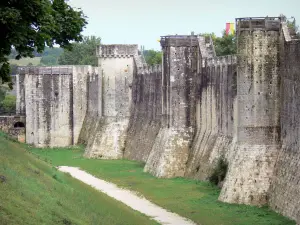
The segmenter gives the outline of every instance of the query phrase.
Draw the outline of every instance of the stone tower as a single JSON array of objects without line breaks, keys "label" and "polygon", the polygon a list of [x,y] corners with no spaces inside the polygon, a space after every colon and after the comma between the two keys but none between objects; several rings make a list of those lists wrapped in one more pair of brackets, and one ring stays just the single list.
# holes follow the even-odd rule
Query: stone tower
[{"label": "stone tower", "polygon": [[279,18],[243,18],[236,21],[237,27],[237,55],[238,59],[237,66],[237,95],[238,101],[237,132],[237,145],[235,157],[232,162],[230,162],[228,174],[221,194],[220,199],[227,202],[251,204],[259,205],[267,203],[269,187],[273,178],[274,167],[280,148],[280,96],[279,43],[281,23]]},{"label": "stone tower", "polygon": [[104,158],[114,159],[123,157],[123,152],[125,145],[126,132],[128,125],[131,100],[131,88],[132,80],[135,69],[135,63],[134,59],[138,54],[138,45],[103,45],[98,46],[97,53],[99,61],[98,64],[102,71],[101,86],[98,88],[100,93],[98,97],[101,104],[101,108],[99,113],[93,123],[97,123],[96,128],[96,135],[89,138],[85,154],[89,157]]}]

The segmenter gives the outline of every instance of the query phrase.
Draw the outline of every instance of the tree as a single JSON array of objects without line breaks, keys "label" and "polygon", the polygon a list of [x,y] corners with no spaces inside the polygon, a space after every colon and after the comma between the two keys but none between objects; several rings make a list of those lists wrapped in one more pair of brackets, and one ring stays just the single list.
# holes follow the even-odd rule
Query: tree
[{"label": "tree", "polygon": [[46,47],[41,56],[41,62],[40,60],[41,65],[45,65],[49,66],[58,65],[58,59],[63,52],[64,50],[61,48],[54,47],[52,48]]},{"label": "tree", "polygon": [[17,73],[18,65],[16,64],[10,64],[10,74],[12,75],[16,75]]},{"label": "tree", "polygon": [[1,109],[2,107],[3,112],[8,113],[14,113],[16,109],[16,96],[7,94],[0,104]]},{"label": "tree", "polygon": [[149,65],[161,64],[162,62],[162,53],[161,51],[149,50],[144,50],[143,52],[145,59],[146,63]]},{"label": "tree", "polygon": [[8,59],[13,47],[16,60],[22,57],[33,57],[35,51],[40,53],[44,50],[45,46],[53,47],[54,44],[57,44],[64,48],[71,49],[71,41],[81,41],[83,37],[81,33],[86,24],[86,17],[80,9],[71,8],[64,0],[28,0],[24,1],[10,0],[1,0],[0,5],[0,76],[4,82],[8,82],[11,80],[9,75],[10,69]]},{"label": "tree", "polygon": [[291,35],[293,35],[297,38],[300,39],[300,32],[299,27],[300,26],[296,25],[296,21],[295,18],[291,17],[293,18],[293,21],[291,21],[287,20],[288,19],[284,16],[286,20],[287,24],[288,27],[290,31]]},{"label": "tree", "polygon": [[225,30],[224,29],[222,37],[213,37],[213,41],[215,46],[216,55],[218,56],[231,55],[236,54],[237,50],[236,42],[236,38],[234,34],[229,34],[227,35]]},{"label": "tree", "polygon": [[201,34],[201,35],[206,36],[211,36],[215,49],[216,55],[219,56],[232,55],[236,54],[237,51],[236,40],[235,34],[229,34],[227,35],[225,30],[224,29],[222,36],[223,37],[218,37],[213,33],[210,34],[208,33]]},{"label": "tree", "polygon": [[101,40],[99,37],[91,36],[85,36],[81,42],[75,43],[72,44],[72,50],[65,50],[62,55],[58,58],[58,63],[61,65],[88,65],[97,66],[98,64],[98,60],[96,55],[96,51],[97,45],[100,45]]},{"label": "tree", "polygon": [[57,58],[55,56],[51,55],[46,55],[48,56],[42,56],[40,63],[44,65],[50,66],[55,65],[57,65]]}]

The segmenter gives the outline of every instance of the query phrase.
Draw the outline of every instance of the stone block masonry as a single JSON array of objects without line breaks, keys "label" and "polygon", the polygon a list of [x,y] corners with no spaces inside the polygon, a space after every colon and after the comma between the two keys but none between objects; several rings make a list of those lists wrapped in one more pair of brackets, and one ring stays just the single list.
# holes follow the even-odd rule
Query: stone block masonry
[{"label": "stone block masonry", "polygon": [[25,116],[0,116],[0,130],[6,133],[7,133],[12,137],[16,139],[21,142],[25,142],[25,126],[26,122],[25,121]]},{"label": "stone block masonry", "polygon": [[144,170],[158,177],[186,177],[203,180],[208,180],[214,170],[219,159],[223,157],[228,163],[228,169],[219,200],[227,202],[256,205],[268,205],[279,212],[300,222],[300,172],[299,130],[300,41],[291,35],[283,18],[237,18],[237,55],[216,57],[214,48],[211,38],[193,35],[162,36],[161,41],[163,56],[162,66],[146,66],[136,45],[102,45],[97,48],[99,67],[95,68],[85,66],[81,67],[70,66],[25,68],[16,78],[17,106],[17,114],[26,115],[26,142],[40,146],[66,146],[79,143],[86,144],[85,156],[94,158],[115,159],[124,158],[146,162]]}]

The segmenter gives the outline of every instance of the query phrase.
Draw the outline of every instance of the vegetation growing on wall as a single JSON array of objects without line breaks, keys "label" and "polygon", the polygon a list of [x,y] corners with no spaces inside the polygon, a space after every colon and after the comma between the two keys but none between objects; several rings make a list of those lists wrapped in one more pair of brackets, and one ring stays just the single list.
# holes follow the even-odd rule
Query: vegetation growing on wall
[{"label": "vegetation growing on wall", "polygon": [[81,32],[87,23],[86,18],[82,11],[71,7],[63,0],[42,0],[38,1],[32,0],[23,1],[7,0],[5,1],[1,1],[0,18],[0,76],[4,82],[11,81],[10,72],[9,57],[12,45],[16,51],[15,59],[19,59],[22,57],[34,57],[33,52],[36,51],[42,53],[46,46],[52,47],[55,44],[60,45],[61,47],[70,49],[72,46],[70,41],[81,41],[82,37]]},{"label": "vegetation growing on wall", "polygon": [[222,183],[226,176],[228,168],[228,164],[224,158],[225,157],[220,157],[222,158],[219,158],[211,176],[209,177],[209,181],[214,184],[216,185],[220,185]]}]

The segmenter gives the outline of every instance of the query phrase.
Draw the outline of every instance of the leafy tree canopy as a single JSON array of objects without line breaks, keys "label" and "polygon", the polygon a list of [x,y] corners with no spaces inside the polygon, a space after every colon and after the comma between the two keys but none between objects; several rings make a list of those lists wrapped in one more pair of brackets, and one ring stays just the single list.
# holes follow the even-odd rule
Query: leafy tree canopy
[{"label": "leafy tree canopy", "polygon": [[161,51],[149,50],[145,50],[144,49],[143,54],[145,58],[145,60],[148,65],[152,65],[161,64],[162,62],[162,53]]},{"label": "leafy tree canopy", "polygon": [[214,33],[209,34],[209,33],[200,34],[206,36],[211,36],[214,46],[217,57],[218,56],[232,55],[236,54],[237,47],[236,44],[236,39],[235,34],[229,34],[227,35],[225,30],[224,30],[221,37],[217,37]]},{"label": "leafy tree canopy", "polygon": [[215,47],[216,54],[217,56],[232,55],[236,54],[237,51],[236,40],[235,34],[229,34],[227,35],[225,30],[224,29],[222,37],[218,37],[214,36],[212,37]]},{"label": "leafy tree canopy", "polygon": [[7,96],[6,94],[4,98],[0,103],[0,112],[3,113],[15,113],[16,107],[16,96],[7,94]]},{"label": "leafy tree canopy", "polygon": [[97,66],[98,64],[98,60],[96,54],[96,49],[97,45],[100,45],[101,40],[99,37],[91,36],[85,36],[82,41],[77,43],[72,43],[72,50],[65,50],[62,54],[58,59],[58,63],[61,65],[88,65]]},{"label": "leafy tree canopy", "polygon": [[71,41],[81,41],[82,37],[81,33],[86,24],[86,17],[81,10],[74,9],[63,0],[1,0],[0,4],[0,76],[4,82],[10,81],[10,75],[9,77],[10,68],[8,60],[12,47],[14,48],[14,58],[19,59],[22,57],[33,57],[35,50],[40,53],[44,51],[45,46],[53,47],[54,44],[57,44],[64,48],[71,49]]}]

